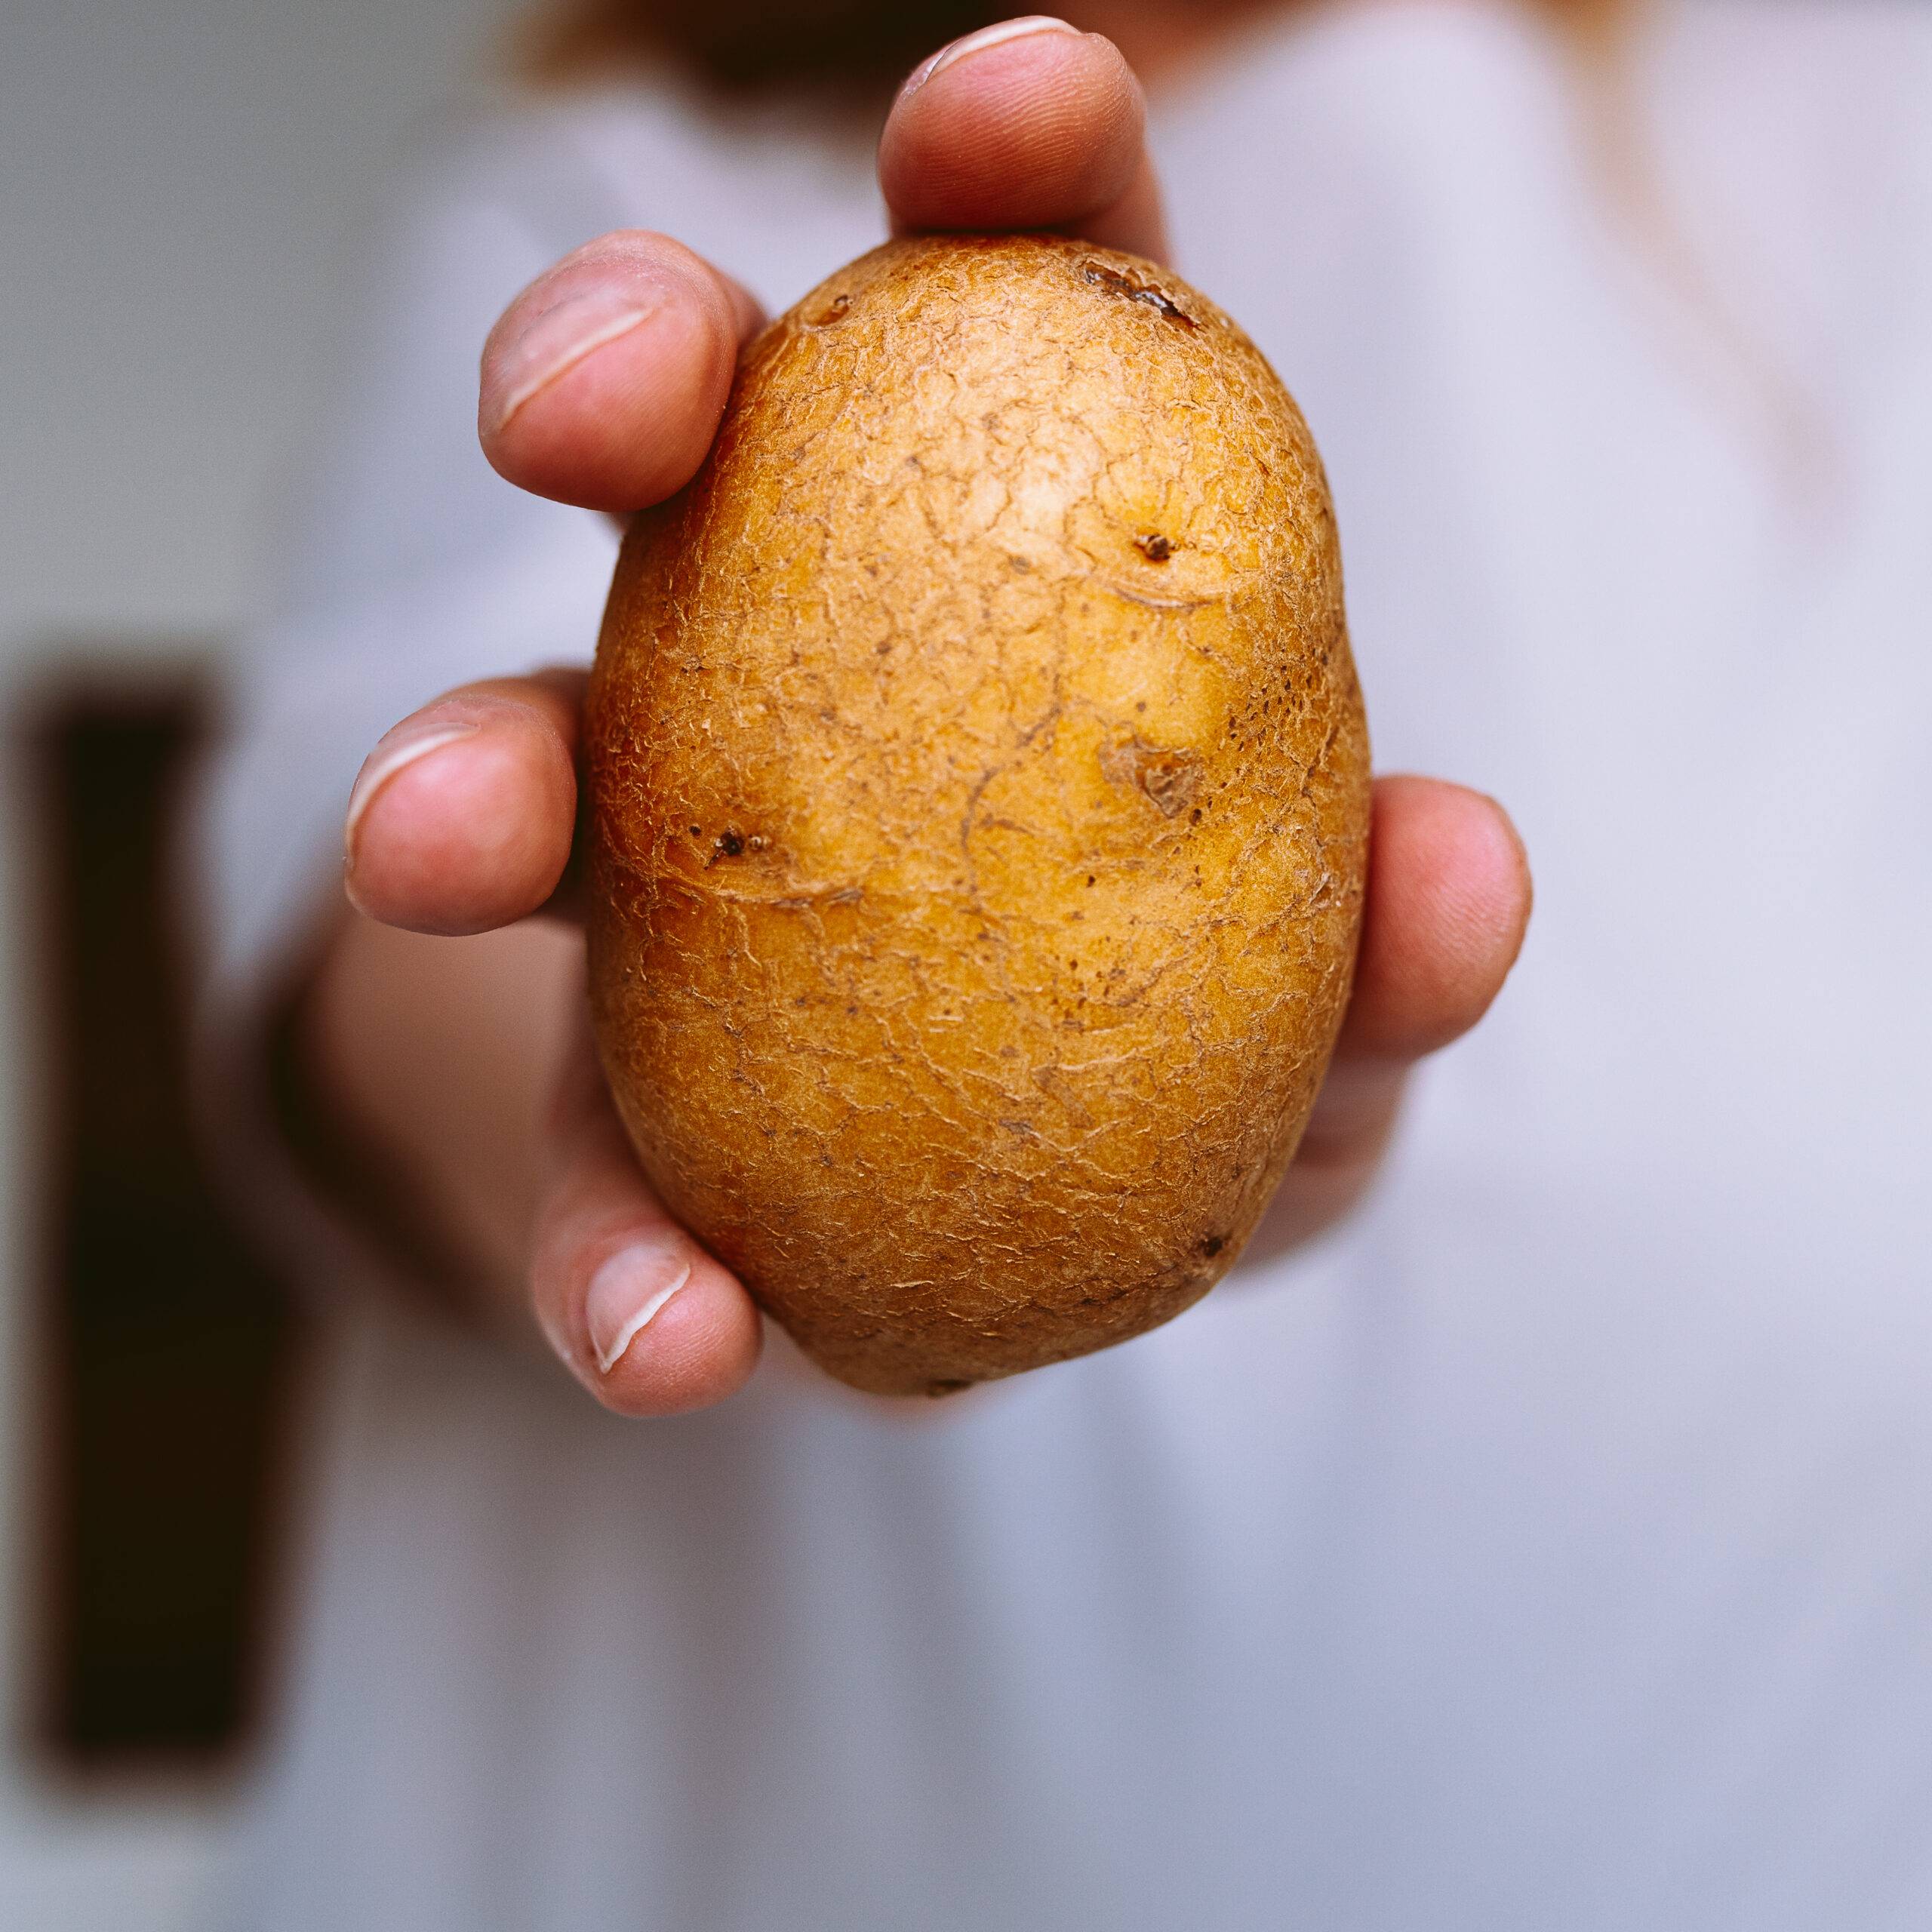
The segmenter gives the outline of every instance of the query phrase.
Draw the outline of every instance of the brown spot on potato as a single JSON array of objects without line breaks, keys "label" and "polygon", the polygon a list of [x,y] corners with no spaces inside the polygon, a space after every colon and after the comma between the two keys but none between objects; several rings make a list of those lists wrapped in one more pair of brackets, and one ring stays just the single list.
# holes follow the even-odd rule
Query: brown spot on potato
[{"label": "brown spot on potato", "polygon": [[1109,783],[1122,789],[1136,789],[1166,818],[1173,819],[1191,806],[1201,784],[1201,760],[1198,754],[1188,749],[1168,749],[1146,744],[1137,736],[1103,744],[1099,755],[1102,771]]},{"label": "brown spot on potato", "polygon": [[1192,331],[1198,328],[1195,319],[1146,275],[1109,266],[1091,260],[1083,265],[1082,273],[1086,281],[1124,299],[1149,306],[1167,318]]}]

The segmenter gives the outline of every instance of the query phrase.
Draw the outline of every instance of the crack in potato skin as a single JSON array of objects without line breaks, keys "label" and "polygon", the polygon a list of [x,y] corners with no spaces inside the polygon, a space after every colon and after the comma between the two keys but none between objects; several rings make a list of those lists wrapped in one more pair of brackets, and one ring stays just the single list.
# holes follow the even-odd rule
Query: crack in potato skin
[{"label": "crack in potato skin", "polygon": [[1300,414],[1263,357],[1214,304],[1149,263],[1053,238],[967,237],[893,242],[832,276],[748,350],[711,459],[685,492],[635,521],[623,546],[599,648],[589,711],[592,1004],[607,1073],[643,1166],[669,1205],[834,1376],[880,1393],[939,1392],[1087,1352],[1152,1328],[1199,1298],[1238,1257],[1294,1150],[1346,1004],[1360,917],[1369,819],[1367,731],[1343,620],[1339,549],[1321,463]]}]

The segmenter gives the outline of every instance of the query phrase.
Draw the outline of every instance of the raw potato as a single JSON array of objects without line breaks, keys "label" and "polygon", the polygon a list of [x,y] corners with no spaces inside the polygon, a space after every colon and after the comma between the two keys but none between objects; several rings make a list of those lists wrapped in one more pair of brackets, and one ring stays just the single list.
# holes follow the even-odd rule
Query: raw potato
[{"label": "raw potato", "polygon": [[644,1167],[671,1208],[833,1376],[872,1392],[940,1393],[1117,1343],[1169,1319],[1201,1296],[1238,1257],[1291,1157],[1325,1068],[1350,985],[1367,851],[1369,758],[1326,481],[1304,421],[1266,361],[1226,316],[1177,278],[1137,259],[1056,238],[970,238],[894,242],[847,267],[769,329],[748,352],[711,459],[689,489],[634,524],[624,546],[601,641],[590,703],[594,1015],[608,1077]]}]

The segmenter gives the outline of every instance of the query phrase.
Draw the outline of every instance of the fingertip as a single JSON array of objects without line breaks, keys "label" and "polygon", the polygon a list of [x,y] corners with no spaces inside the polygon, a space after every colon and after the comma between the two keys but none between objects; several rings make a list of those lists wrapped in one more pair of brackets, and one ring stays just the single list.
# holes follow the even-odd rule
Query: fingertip
[{"label": "fingertip", "polygon": [[1472,954],[1484,958],[1497,972],[1497,990],[1516,961],[1524,944],[1534,904],[1534,882],[1527,848],[1508,810],[1494,796],[1468,788],[1452,787],[1464,821],[1460,841],[1463,882],[1456,903]]},{"label": "fingertip", "polygon": [[761,1354],[763,1322],[749,1293],[731,1272],[670,1217],[644,1176],[614,1108],[594,1051],[587,1017],[558,1085],[549,1130],[550,1173],[533,1229],[530,1288],[539,1327],[572,1374],[605,1408],[638,1418],[681,1414],[725,1399],[749,1379]]},{"label": "fingertip", "polygon": [[881,137],[878,158],[880,183],[897,226],[908,231],[1073,228],[1101,218],[1135,189],[1144,165],[1145,99],[1135,73],[1112,42],[1042,16],[955,42],[913,77],[896,102]]},{"label": "fingertip", "polygon": [[[731,1273],[688,1238],[678,1237],[684,1253],[668,1261],[653,1257],[650,1274],[633,1289],[622,1279],[629,1268],[623,1254],[606,1260],[586,1290],[583,1351],[572,1365],[601,1405],[617,1414],[641,1420],[688,1413],[724,1400],[745,1385],[755,1368],[762,1346],[762,1321],[749,1295]],[[614,1291],[604,1287],[614,1272],[620,1278]]]},{"label": "fingertip", "polygon": [[900,89],[898,100],[907,100],[940,75],[968,59],[1022,39],[1049,34],[1081,38],[1082,31],[1062,17],[1036,14],[1011,17],[977,29],[946,43],[912,70]]},{"label": "fingertip", "polygon": [[629,230],[603,237],[566,258],[518,295],[493,330],[482,354],[478,431],[486,457],[506,479],[532,493],[584,507],[620,512],[648,506],[680,489],[703,463],[728,400],[741,340],[757,321],[756,306],[744,290],[669,237]]},{"label": "fingertip", "polygon": [[1377,831],[1384,832],[1392,818],[1398,835],[1434,865],[1429,875],[1456,915],[1458,927],[1492,949],[1519,945],[1528,915],[1531,884],[1527,849],[1509,812],[1494,796],[1472,788],[1423,777],[1398,775],[1380,781],[1377,791]]},{"label": "fingertip", "polygon": [[429,934],[472,934],[511,923],[540,909],[555,891],[571,857],[577,788],[571,748],[541,709],[512,700],[474,697],[446,700],[408,721],[378,745],[356,782],[345,826],[345,888],[352,905],[378,922]]},{"label": "fingertip", "polygon": [[1534,893],[1526,849],[1509,816],[1497,800],[1468,788],[1424,778],[1400,777],[1380,780],[1376,789],[1371,869],[1355,993],[1349,1020],[1348,1044],[1351,1050],[1402,1059],[1415,1058],[1447,1044],[1478,1023],[1500,991],[1522,949]]},{"label": "fingertip", "polygon": [[[748,1382],[761,1355],[762,1318],[741,1283],[693,1238],[663,1217],[622,1152],[608,1146],[563,1190],[563,1211],[539,1238],[532,1285],[534,1305],[546,1338],[575,1378],[607,1410],[641,1420],[688,1413],[724,1400]],[[601,1234],[586,1234],[585,1212],[613,1217]]]}]

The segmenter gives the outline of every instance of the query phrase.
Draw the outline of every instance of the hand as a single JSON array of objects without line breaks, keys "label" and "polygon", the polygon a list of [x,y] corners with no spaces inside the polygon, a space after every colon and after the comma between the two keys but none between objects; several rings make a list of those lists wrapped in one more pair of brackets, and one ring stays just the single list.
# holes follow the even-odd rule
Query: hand
[{"label": "hand", "polygon": [[[508,480],[543,495],[613,512],[635,510],[675,492],[701,463],[725,405],[739,346],[758,321],[753,303],[728,278],[666,237],[633,231],[608,235],[570,256],[519,296],[493,332],[483,358],[479,429],[488,458]],[[1362,959],[1340,1049],[1303,1147],[1260,1238],[1264,1251],[1306,1238],[1347,1210],[1370,1180],[1389,1135],[1408,1066],[1473,1025],[1499,989],[1520,945],[1531,896],[1523,851],[1500,808],[1469,791],[1423,779],[1395,778],[1378,786]],[[425,707],[382,740],[358,780],[348,833],[349,893],[370,919],[415,933],[477,935],[569,906],[582,678],[555,674],[468,687]],[[879,148],[880,181],[899,230],[1049,226],[1156,257],[1164,248],[1159,200],[1143,144],[1143,103],[1137,81],[1110,43],[1048,21],[958,42],[912,77],[894,108]],[[761,1319],[744,1287],[669,1217],[633,1160],[585,1038],[579,1041],[544,1134],[528,1276],[539,1325],[574,1373],[608,1407],[630,1416],[663,1415],[719,1400],[749,1377],[759,1352]]]}]

